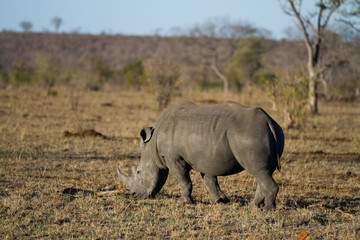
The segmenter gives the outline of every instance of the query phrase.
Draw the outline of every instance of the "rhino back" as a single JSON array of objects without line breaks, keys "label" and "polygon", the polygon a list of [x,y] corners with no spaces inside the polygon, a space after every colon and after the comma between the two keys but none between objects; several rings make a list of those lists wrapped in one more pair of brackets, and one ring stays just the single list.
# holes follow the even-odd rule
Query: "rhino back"
[{"label": "rhino back", "polygon": [[[156,124],[158,128],[157,145],[159,156],[171,159],[177,159],[182,158],[197,171],[215,176],[232,174],[241,171],[249,165],[254,165],[255,158],[267,158],[262,156],[253,156],[258,153],[265,155],[271,155],[271,149],[268,134],[267,124],[270,120],[262,110],[257,108],[250,108],[234,103],[227,103],[212,105],[201,105],[199,106],[189,102],[185,102],[176,105],[168,110],[161,116]],[[234,153],[232,148],[236,148],[237,153],[242,159],[239,164]],[[263,168],[267,164],[266,160],[256,164]]]}]

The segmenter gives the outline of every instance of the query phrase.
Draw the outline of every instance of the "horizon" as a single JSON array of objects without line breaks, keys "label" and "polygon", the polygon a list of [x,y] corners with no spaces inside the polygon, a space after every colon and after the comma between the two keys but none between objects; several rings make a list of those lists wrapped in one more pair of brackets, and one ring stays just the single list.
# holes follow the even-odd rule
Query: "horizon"
[{"label": "horizon", "polygon": [[[267,38],[278,40],[286,38],[286,29],[296,30],[297,24],[294,17],[286,15],[282,9],[279,1],[258,0],[254,1],[244,1],[228,0],[226,4],[221,4],[215,0],[199,0],[194,3],[188,0],[170,3],[165,0],[157,0],[150,2],[140,0],[119,2],[115,0],[109,0],[105,2],[94,0],[77,0],[76,2],[55,0],[50,2],[45,0],[5,0],[0,3],[0,31],[23,32],[20,23],[26,21],[32,24],[31,32],[56,32],[55,26],[50,23],[55,16],[62,20],[58,30],[62,33],[71,33],[101,35],[150,36],[154,35],[167,36],[172,36],[171,32],[177,29],[187,29],[217,18],[227,18],[232,22],[239,22],[250,25],[258,29],[266,29],[271,33]],[[314,3],[304,3],[304,9],[313,9]]]}]

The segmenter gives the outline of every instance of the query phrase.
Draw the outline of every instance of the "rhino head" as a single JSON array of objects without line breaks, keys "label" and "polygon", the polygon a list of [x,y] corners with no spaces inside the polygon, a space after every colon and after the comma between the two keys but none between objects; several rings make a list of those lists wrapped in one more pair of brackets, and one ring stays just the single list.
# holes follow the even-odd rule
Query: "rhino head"
[{"label": "rhino head", "polygon": [[146,198],[147,197],[154,197],[161,189],[165,183],[168,175],[168,168],[160,168],[159,165],[160,160],[157,154],[156,141],[153,137],[154,133],[154,128],[150,127],[147,127],[142,129],[140,133],[141,139],[140,143],[141,157],[138,167],[132,166],[132,176],[125,176],[117,167],[117,171],[121,181],[130,189],[132,194],[138,197]]}]

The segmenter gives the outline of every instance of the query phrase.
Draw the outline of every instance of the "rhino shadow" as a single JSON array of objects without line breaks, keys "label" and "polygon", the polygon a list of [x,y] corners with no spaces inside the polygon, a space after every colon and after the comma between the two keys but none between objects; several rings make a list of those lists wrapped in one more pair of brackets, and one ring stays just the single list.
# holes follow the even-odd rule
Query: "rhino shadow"
[{"label": "rhino shadow", "polygon": [[353,214],[356,213],[355,208],[360,205],[360,197],[350,198],[352,197],[340,197],[342,198],[331,196],[322,196],[318,197],[314,196],[302,196],[298,198],[295,197],[291,199],[288,198],[285,202],[284,206],[291,208],[303,208],[303,209],[315,206],[319,206],[324,208],[333,210],[338,209],[347,209],[348,212]]},{"label": "rhino shadow", "polygon": [[[246,206],[250,204],[253,196],[249,195],[242,196],[238,195],[235,194],[233,195],[228,196],[230,201],[229,202],[229,203],[233,203],[240,204],[240,206]],[[157,196],[158,197],[166,199],[170,199],[181,200],[181,195],[179,194],[172,194],[166,193],[161,191]],[[195,203],[200,204],[208,205],[215,204],[208,200],[205,198],[207,197],[196,198],[195,196],[194,201],[195,199]],[[228,202],[222,202],[220,201],[216,203],[223,204]]]}]

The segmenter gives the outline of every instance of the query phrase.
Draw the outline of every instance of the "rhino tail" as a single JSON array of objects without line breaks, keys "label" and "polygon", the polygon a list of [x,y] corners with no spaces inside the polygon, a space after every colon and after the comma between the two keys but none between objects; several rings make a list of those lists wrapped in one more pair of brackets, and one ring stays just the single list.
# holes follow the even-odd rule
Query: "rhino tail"
[{"label": "rhino tail", "polygon": [[271,131],[275,141],[275,148],[276,164],[276,168],[279,172],[281,169],[280,158],[282,154],[283,150],[284,142],[284,136],[282,131],[279,125],[277,124],[272,122],[268,124],[268,125]]}]

